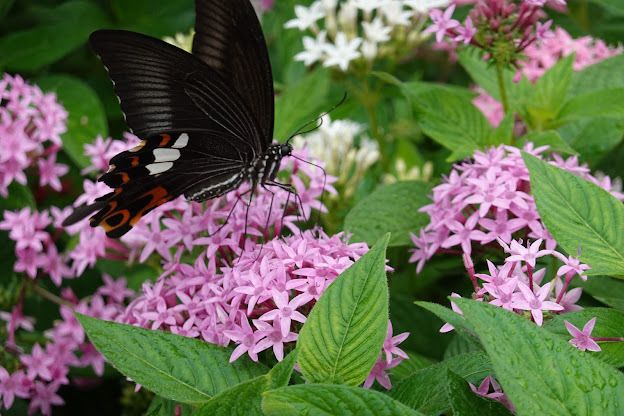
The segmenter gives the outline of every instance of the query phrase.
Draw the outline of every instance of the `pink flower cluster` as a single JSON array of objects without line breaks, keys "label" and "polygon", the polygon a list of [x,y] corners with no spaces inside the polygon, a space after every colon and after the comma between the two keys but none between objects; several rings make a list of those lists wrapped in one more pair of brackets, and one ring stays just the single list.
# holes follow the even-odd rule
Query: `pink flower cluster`
[{"label": "pink flower cluster", "polygon": [[[335,278],[368,250],[365,244],[348,244],[342,233],[329,237],[320,230],[317,238],[311,230],[281,239],[275,239],[263,245],[248,246],[233,262],[232,266],[220,265],[213,254],[211,245],[202,248],[201,255],[191,264],[181,261],[178,255],[171,261],[165,263],[165,271],[153,285],[144,284],[142,295],[133,300],[120,320],[125,323],[153,329],[159,329],[190,337],[197,338],[222,346],[237,345],[229,361],[233,361],[246,353],[256,362],[261,351],[270,348],[279,362],[284,358],[284,347],[293,348],[297,333],[313,306]],[[368,385],[376,378],[386,387],[387,375],[382,371],[396,365],[407,355],[395,346],[404,340],[408,334],[392,337],[392,328],[390,324],[388,338],[384,346],[380,367]]]},{"label": "pink flower cluster", "polygon": [[[437,252],[463,253],[469,255],[475,250],[481,254],[492,247],[498,248],[497,238],[507,244],[511,243],[512,237],[528,239],[545,239],[547,249],[553,250],[557,245],[540,219],[533,198],[530,194],[529,173],[521,156],[520,150],[514,147],[501,145],[484,151],[475,151],[473,160],[455,164],[449,176],[444,178],[443,183],[433,188],[433,203],[419,209],[427,213],[432,220],[417,236],[412,234],[412,239],[416,247],[413,251],[410,262],[418,262],[417,272],[421,271],[424,263]],[[565,159],[554,153],[549,163],[578,175],[600,186],[622,200],[624,196],[619,190],[619,183],[612,183],[608,176],[601,178],[593,176],[586,165],[580,165],[576,156]],[[535,148],[532,143],[527,143],[523,149],[529,153],[542,158],[541,154],[547,150],[547,146]],[[459,247],[461,251],[452,248]]]},{"label": "pink flower cluster", "polygon": [[[458,21],[451,18],[457,5],[453,4],[443,12],[438,9],[430,10],[430,17],[433,24],[425,29],[422,33],[436,33],[436,43],[441,43],[445,37],[451,42],[450,53],[454,50],[460,42],[477,47],[486,52],[486,56],[498,64],[518,66],[518,62],[523,56],[524,51],[532,44],[549,36],[549,31],[552,21],[543,23],[538,20],[545,16],[541,9],[545,4],[547,0],[524,0],[518,5],[512,0],[483,0],[477,2],[470,12],[463,25]],[[565,5],[565,0],[554,0],[561,5]]]},{"label": "pink flower cluster", "polygon": [[[70,383],[68,377],[69,367],[82,367],[91,366],[97,375],[103,375],[105,359],[86,338],[84,331],[74,315],[75,312],[106,320],[114,320],[124,309],[124,299],[135,294],[125,287],[125,278],[114,280],[106,275],[102,275],[105,283],[89,300],[78,301],[70,289],[63,289],[64,305],[60,309],[61,318],[47,334],[49,340],[44,348],[36,343],[29,354],[20,353],[20,348],[11,340],[4,344],[5,348],[19,357],[19,368],[11,373],[5,368],[0,366],[0,402],[6,410],[12,407],[15,397],[29,399],[29,414],[38,411],[46,415],[51,414],[51,406],[64,404],[63,399],[56,393],[60,387]],[[29,331],[34,331],[33,319],[23,316],[20,309],[16,307],[11,314],[5,313],[0,317],[7,321],[7,332],[14,334],[17,325]]]},{"label": "pink flower cluster", "polygon": [[5,73],[0,82],[0,137],[2,137],[2,152],[0,152],[0,197],[8,197],[8,187],[14,180],[24,186],[27,182],[26,169],[37,167],[37,174],[40,186],[48,185],[58,191],[62,190],[59,177],[67,173],[69,167],[56,163],[56,155],[61,146],[61,140],[60,135],[66,131],[67,112],[56,100],[56,95],[51,93],[43,94],[39,87],[29,85],[19,76],[14,77]]}]

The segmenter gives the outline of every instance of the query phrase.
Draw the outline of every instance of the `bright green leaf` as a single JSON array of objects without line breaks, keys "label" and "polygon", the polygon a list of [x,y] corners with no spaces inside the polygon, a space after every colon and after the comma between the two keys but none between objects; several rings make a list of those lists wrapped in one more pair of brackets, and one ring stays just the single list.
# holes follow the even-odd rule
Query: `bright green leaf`
[{"label": "bright green leaf", "polygon": [[515,122],[515,118],[513,114],[509,114],[503,118],[500,123],[491,133],[486,145],[489,146],[497,146],[501,144],[511,145],[513,141],[514,135],[513,131]]},{"label": "bright green leaf", "polygon": [[387,332],[388,320],[388,290],[385,271],[385,255],[389,237],[388,233],[373,248],[350,267],[338,276],[326,290],[312,310],[300,332],[297,342],[299,368],[307,381],[314,383],[331,383],[355,386],[364,381],[378,358]]},{"label": "bright green leaf", "polygon": [[52,92],[56,94],[58,100],[68,112],[67,132],[62,135],[63,149],[81,169],[89,166],[91,162],[84,154],[84,145],[92,143],[99,134],[106,139],[108,132],[108,126],[103,107],[97,95],[89,85],[77,78],[61,75],[53,75],[40,78],[35,82],[45,92]]},{"label": "bright green leaf", "polygon": [[431,186],[425,182],[415,181],[402,181],[380,188],[358,203],[346,216],[344,228],[353,234],[352,241],[357,242],[362,241],[372,244],[388,232],[392,232],[389,246],[406,246],[412,244],[410,232],[418,234],[419,230],[427,225],[430,217],[425,213],[421,213],[417,210],[425,205],[430,204],[431,200],[428,196],[431,190]]},{"label": "bright green leaf", "polygon": [[301,385],[291,386],[269,391],[264,394],[262,409],[266,415],[275,416],[317,415],[366,416],[422,415],[400,403],[379,392],[356,387],[314,384],[316,385]]},{"label": "bright green leaf", "polygon": [[[568,99],[587,92],[606,89],[624,87],[624,54],[619,54],[586,67],[579,71],[575,71],[572,77]],[[619,2],[621,0],[614,0]]]},{"label": "bright green leaf", "polygon": [[492,127],[480,111],[465,94],[457,94],[444,87],[430,85],[425,88],[421,83],[407,83],[402,86],[405,93],[409,98],[414,108],[415,119],[425,134],[452,151],[449,161],[454,161],[462,159],[470,155],[476,150],[482,150],[487,144],[492,131]]},{"label": "bright green leaf", "polygon": [[611,117],[620,119],[624,118],[624,88],[613,88],[588,92],[575,97],[567,102],[558,114],[556,119],[553,123],[558,126],[572,121],[587,117]]},{"label": "bright green leaf", "polygon": [[229,364],[231,350],[198,340],[161,331],[155,331],[123,324],[99,320],[80,314],[76,315],[91,341],[102,355],[122,373],[144,387],[166,398],[189,404],[198,404],[209,400],[222,391],[266,372],[263,366],[248,360],[238,360]]},{"label": "bright green leaf", "polygon": [[465,299],[453,299],[473,326],[492,361],[497,380],[514,406],[518,415],[618,415],[624,405],[624,375],[609,365],[580,351],[558,336],[553,334],[521,316],[499,307],[484,303]]},{"label": "bright green leaf", "polygon": [[592,267],[586,274],[606,274],[624,278],[624,235],[621,231],[624,227],[624,205],[605,190],[576,175],[549,164],[523,152],[523,158],[530,172],[531,188],[540,216],[546,227],[557,243],[569,253],[575,255],[579,246],[582,248],[580,259]]},{"label": "bright green leaf", "polygon": [[549,68],[543,75],[539,77],[535,85],[529,101],[531,107],[539,111],[541,119],[547,115],[551,118],[555,116],[559,111],[563,104],[569,88],[570,82],[573,72],[574,55],[572,54],[559,60],[556,64]]},{"label": "bright green leaf", "polygon": [[[592,161],[597,161],[603,158],[605,154],[615,148],[621,141],[624,134],[624,118],[592,117],[590,118],[585,118],[570,122],[558,129],[560,136],[582,156],[584,160],[588,160],[591,166]],[[551,149],[556,151],[559,149]]]},{"label": "bright green leaf", "polygon": [[280,362],[275,365],[269,372],[266,376],[268,380],[268,388],[272,389],[288,385],[297,357],[297,351],[293,350]]},{"label": "bright green leaf", "polygon": [[450,369],[476,386],[489,375],[493,375],[493,370],[486,355],[482,353],[470,353],[452,358],[425,368],[407,377],[396,384],[390,392],[391,397],[420,412],[433,415],[444,413],[450,408],[450,401],[446,388],[449,382],[448,370]]},{"label": "bright green leaf", "polygon": [[[565,326],[564,321],[567,321],[581,330],[588,321],[595,317],[597,318],[591,337],[619,338],[624,337],[624,312],[607,308],[587,308],[585,309],[555,316],[549,321],[544,324],[544,328],[562,336],[564,340],[570,340],[572,337]],[[624,367],[624,342],[599,342],[602,351],[588,353],[591,355],[615,367]]]}]

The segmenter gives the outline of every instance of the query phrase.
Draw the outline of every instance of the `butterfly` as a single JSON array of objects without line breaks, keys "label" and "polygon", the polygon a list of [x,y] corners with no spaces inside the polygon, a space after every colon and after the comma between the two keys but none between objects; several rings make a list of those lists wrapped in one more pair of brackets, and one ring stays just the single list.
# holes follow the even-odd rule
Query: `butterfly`
[{"label": "butterfly", "polygon": [[147,212],[183,194],[188,200],[199,202],[216,198],[236,189],[247,181],[253,191],[258,186],[274,183],[282,158],[292,154],[291,144],[272,144],[274,116],[274,93],[271,67],[265,41],[259,21],[249,0],[196,0],[195,34],[191,53],[152,37],[130,31],[116,30],[99,30],[92,33],[89,40],[92,48],[108,71],[128,127],[141,141],[138,146],[114,156],[110,161],[110,169],[98,179],[114,190],[89,205],[79,206],[63,223],[64,227],[73,224],[94,213],[89,220],[92,227],[102,226],[109,237],[116,238],[126,234]]}]

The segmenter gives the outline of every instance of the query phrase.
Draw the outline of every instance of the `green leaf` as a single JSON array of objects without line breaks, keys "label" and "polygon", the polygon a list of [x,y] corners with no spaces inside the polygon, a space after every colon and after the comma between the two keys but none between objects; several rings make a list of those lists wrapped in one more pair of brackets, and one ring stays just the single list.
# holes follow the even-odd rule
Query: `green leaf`
[{"label": "green leaf", "polygon": [[[172,400],[166,399],[160,396],[155,396],[150,405],[146,413],[146,416],[169,416],[179,414],[182,416],[190,416],[193,412],[193,408],[189,405],[184,403],[180,403]],[[176,413],[176,409],[179,407],[181,413]]]},{"label": "green leaf", "polygon": [[622,141],[622,137],[624,133],[624,119],[601,117],[592,117],[590,118],[585,118],[570,122],[558,129],[558,132],[562,138],[590,163],[599,161],[605,154],[613,149]]},{"label": "green leaf", "polygon": [[[597,318],[591,336],[596,337],[617,338],[624,337],[624,312],[607,308],[587,308],[581,310],[554,316],[553,319],[544,324],[544,328],[552,332],[562,336],[564,340],[570,340],[572,337],[565,326],[564,321],[567,321],[581,330],[588,321],[595,317]],[[592,356],[601,360],[615,367],[624,367],[624,342],[602,342],[598,341],[602,351],[587,353]]]},{"label": "green leaf", "polygon": [[568,99],[587,92],[612,88],[624,87],[624,54],[619,54],[587,67],[579,71],[575,71],[572,77]]},{"label": "green leaf", "polygon": [[406,350],[402,348],[404,352],[408,355],[409,359],[402,360],[400,364],[392,369],[392,371],[390,375],[393,382],[403,379],[409,376],[414,373],[430,366],[434,364],[433,360],[427,357]]},{"label": "green leaf", "polygon": [[433,415],[444,413],[450,408],[451,404],[446,388],[449,382],[449,368],[473,384],[478,385],[486,377],[493,374],[493,370],[486,355],[482,353],[470,353],[455,357],[423,369],[403,379],[390,390],[389,394],[393,398],[420,412]]},{"label": "green leaf", "polygon": [[513,130],[515,122],[515,118],[513,114],[507,114],[503,119],[498,126],[491,133],[489,139],[488,137],[487,146],[497,146],[501,144],[511,145],[513,142],[514,134]]},{"label": "green leaf", "polygon": [[449,369],[448,374],[449,382],[447,386],[447,393],[450,399],[451,408],[454,416],[508,416],[512,414],[504,405],[494,400],[479,396],[472,391],[467,381],[463,378]]},{"label": "green leaf", "polygon": [[547,120],[554,118],[561,108],[563,104],[568,91],[573,71],[574,53],[562,59],[549,69],[537,80],[530,98],[525,105],[529,110],[532,120],[537,120],[540,126]]},{"label": "green leaf", "polygon": [[300,332],[297,342],[298,358],[298,365],[305,379],[312,383],[332,383],[356,386],[364,381],[378,358],[387,332],[388,320],[388,290],[385,272],[385,252],[390,237],[387,233],[373,248],[350,267],[338,276],[326,290],[312,310]]},{"label": "green leaf", "polygon": [[431,186],[425,182],[415,181],[402,181],[378,189],[357,204],[346,216],[344,228],[353,234],[352,242],[366,241],[369,245],[378,240],[387,232],[391,232],[390,246],[407,246],[412,244],[410,232],[416,233],[429,223],[429,216],[425,213],[419,213],[418,209],[425,205],[430,204],[431,200],[428,196],[431,191]]},{"label": "green leaf", "polygon": [[[465,49],[459,52],[459,62],[469,74],[475,82],[497,101],[501,102],[500,93],[500,89],[494,67],[484,60],[481,52],[474,49]],[[523,107],[521,103],[526,102],[528,97],[532,94],[534,87],[524,76],[519,83],[513,81],[516,71],[507,68],[502,70],[503,84],[507,93],[507,98],[510,108],[510,113],[516,112],[527,113],[522,111]]]},{"label": "green leaf", "polygon": [[316,385],[295,385],[269,391],[264,394],[262,409],[266,415],[286,416],[293,415],[337,415],[344,416],[353,415],[361,416],[422,415],[415,411],[379,392],[356,387],[314,384]]},{"label": "green leaf", "polygon": [[492,131],[492,127],[480,111],[473,104],[466,94],[457,94],[444,87],[434,86],[423,88],[421,83],[405,83],[402,88],[414,107],[415,119],[425,134],[453,152],[447,160],[452,161],[459,160],[471,155],[474,150],[482,150],[487,144]]},{"label": "green leaf", "polygon": [[88,37],[92,31],[109,25],[109,21],[101,9],[94,3],[82,1],[70,1],[57,7],[54,14],[64,17],[64,20],[53,24],[44,24],[18,32],[15,32],[0,38],[0,67],[13,71],[26,71],[31,72],[56,61],[87,41]]},{"label": "green leaf", "polygon": [[595,299],[607,305],[620,310],[624,310],[624,281],[607,276],[592,276],[580,284],[583,289],[584,293],[588,293]]},{"label": "green leaf", "polygon": [[624,235],[621,231],[624,227],[624,205],[605,190],[574,174],[563,170],[524,152],[523,157],[530,174],[531,188],[539,214],[547,229],[561,247],[571,254],[575,254],[579,245],[582,249],[580,259],[592,267],[586,274],[606,274],[624,278]]},{"label": "green leaf", "polygon": [[199,406],[193,414],[193,416],[228,416],[233,414],[244,415],[257,415],[262,414],[261,401],[262,403],[262,394],[267,388],[268,381],[264,375],[250,380],[246,381],[230,388],[222,392],[209,401]]},{"label": "green leaf", "polygon": [[230,388],[222,392],[206,403],[198,407],[193,416],[228,416],[233,414],[244,415],[257,415],[262,414],[262,393],[268,390],[287,386],[292,372],[297,355],[295,350],[272,368],[268,374],[244,382]]},{"label": "green leaf", "polygon": [[28,186],[22,185],[14,181],[8,186],[8,197],[4,198],[0,196],[0,212],[7,210],[18,210],[26,207],[35,208],[35,203],[34,196]]},{"label": "green leaf", "polygon": [[624,375],[607,364],[577,349],[564,340],[523,317],[499,307],[466,299],[454,299],[474,328],[492,361],[497,380],[515,407],[517,414],[522,415],[614,415],[619,414],[624,405]]},{"label": "green leaf", "polygon": [[90,165],[90,159],[84,155],[84,145],[92,143],[98,134],[105,138],[109,135],[107,122],[103,107],[97,95],[90,86],[79,79],[74,77],[61,75],[52,75],[37,79],[36,83],[43,91],[56,93],[58,100],[68,112],[67,132],[62,135],[63,148],[72,159],[81,169]]},{"label": "green leaf", "polygon": [[473,347],[480,347],[479,343],[475,340],[473,334],[472,336],[473,331],[468,321],[461,315],[448,308],[438,304],[430,302],[416,301],[415,304],[428,310],[436,315],[445,322],[449,323],[455,327],[454,331],[460,335],[473,345]]},{"label": "green leaf", "polygon": [[565,104],[553,122],[557,126],[576,120],[587,117],[611,117],[620,119],[624,117],[624,88],[613,88],[588,92],[577,96],[565,103]]},{"label": "green leaf", "polygon": [[266,377],[267,377],[270,390],[271,389],[281,387],[288,385],[297,357],[297,351],[293,350],[280,362],[275,365],[269,372]]},{"label": "green leaf", "polygon": [[529,133],[522,137],[523,141],[528,141],[533,143],[537,147],[547,145],[550,147],[549,151],[560,153],[564,153],[572,155],[577,155],[578,153],[564,141],[560,135],[556,131],[550,130],[545,131],[537,131]]},{"label": "green leaf", "polygon": [[249,360],[238,360],[229,364],[230,350],[205,342],[161,331],[154,331],[138,327],[100,320],[76,313],[78,319],[95,347],[122,373],[144,387],[166,398],[189,404],[198,404],[210,400],[213,396],[230,387],[265,373],[265,367]]},{"label": "green leaf", "polygon": [[275,104],[275,123],[274,136],[280,141],[284,141],[294,134],[296,130],[315,118],[319,116],[322,111],[329,110],[333,104],[327,103],[327,96],[329,92],[330,80],[329,72],[324,69],[319,69],[308,74],[277,98]]}]

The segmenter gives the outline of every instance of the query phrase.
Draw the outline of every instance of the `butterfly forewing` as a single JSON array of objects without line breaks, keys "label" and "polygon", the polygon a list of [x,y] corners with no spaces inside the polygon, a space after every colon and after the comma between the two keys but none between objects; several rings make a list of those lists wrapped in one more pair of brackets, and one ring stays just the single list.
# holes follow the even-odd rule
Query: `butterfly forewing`
[{"label": "butterfly forewing", "polygon": [[255,118],[250,112],[242,97],[217,72],[202,61],[181,49],[157,39],[133,32],[116,30],[95,31],[90,38],[90,43],[108,71],[112,81],[128,126],[134,134],[143,139],[168,131],[182,131],[192,129],[202,129],[225,132],[249,142],[259,150],[266,141]]},{"label": "butterfly forewing", "polygon": [[230,0],[226,1],[196,0],[196,32],[193,42],[192,54],[201,59],[228,81],[233,88],[241,95],[258,122],[266,142],[263,149],[273,140],[274,98],[272,73],[267,49],[262,30],[255,12],[248,0]]}]

